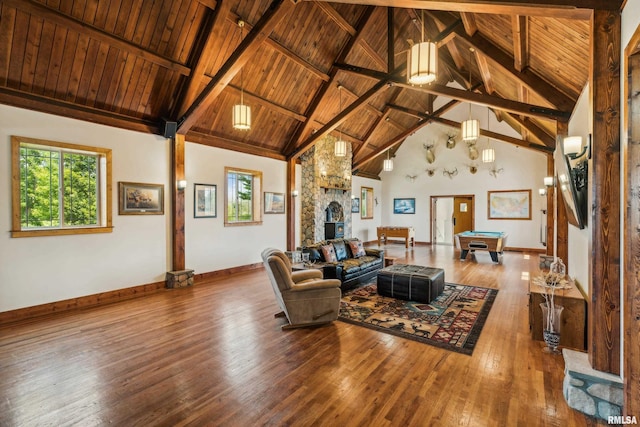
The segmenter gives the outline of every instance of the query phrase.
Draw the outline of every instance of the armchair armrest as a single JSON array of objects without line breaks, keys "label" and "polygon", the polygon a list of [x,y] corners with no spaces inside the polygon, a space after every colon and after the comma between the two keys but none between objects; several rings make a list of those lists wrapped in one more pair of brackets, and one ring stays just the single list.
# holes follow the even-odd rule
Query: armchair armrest
[{"label": "armchair armrest", "polygon": [[324,289],[337,288],[341,286],[341,281],[337,279],[321,279],[317,280],[312,280],[294,284],[290,291],[296,292],[317,289]]},{"label": "armchair armrest", "polygon": [[294,283],[298,283],[305,280],[314,279],[322,279],[323,277],[322,271],[318,269],[311,268],[311,269],[304,270],[292,271],[291,278]]}]

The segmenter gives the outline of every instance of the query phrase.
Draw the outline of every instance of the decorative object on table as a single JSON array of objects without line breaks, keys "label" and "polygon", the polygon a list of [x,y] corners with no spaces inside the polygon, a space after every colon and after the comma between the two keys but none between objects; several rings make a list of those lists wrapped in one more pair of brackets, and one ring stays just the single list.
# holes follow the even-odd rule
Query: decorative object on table
[{"label": "decorative object on table", "polygon": [[132,183],[133,182],[119,182],[119,215],[164,215],[164,185],[160,184]]},{"label": "decorative object on table", "polygon": [[526,190],[510,190],[488,191],[488,219],[502,219],[531,220],[531,189]]},{"label": "decorative object on table", "polygon": [[201,184],[194,184],[194,218],[215,218],[217,215],[217,185]]},{"label": "decorative object on table", "polygon": [[378,295],[375,279],[370,283],[347,292],[343,292],[339,320],[460,353],[471,355],[476,344],[497,294],[498,290],[479,287],[445,283],[443,292],[429,304],[402,300]]},{"label": "decorative object on table", "polygon": [[555,305],[555,295],[556,291],[571,288],[565,275],[551,271],[533,278],[535,284],[542,287],[545,290],[543,296],[545,300],[540,306],[543,312],[543,338],[546,345],[544,351],[548,353],[557,353],[561,335],[561,317],[564,307],[560,305]]}]

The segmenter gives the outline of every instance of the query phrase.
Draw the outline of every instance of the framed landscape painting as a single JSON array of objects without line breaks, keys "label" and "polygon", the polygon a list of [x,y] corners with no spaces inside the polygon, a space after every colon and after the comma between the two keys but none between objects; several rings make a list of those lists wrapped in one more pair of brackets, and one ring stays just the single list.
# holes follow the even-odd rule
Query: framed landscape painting
[{"label": "framed landscape painting", "polygon": [[415,214],[415,198],[395,198],[393,206],[393,214]]},{"label": "framed landscape painting", "polygon": [[194,184],[194,218],[215,218],[217,215],[217,186],[208,184]]},{"label": "framed landscape painting", "polygon": [[164,215],[164,186],[161,184],[154,184],[123,182],[119,182],[119,215],[147,215],[151,214]]},{"label": "framed landscape painting", "polygon": [[514,190],[488,191],[488,219],[502,219],[527,220],[531,220],[531,189],[527,190]]},{"label": "framed landscape painting", "polygon": [[284,193],[264,192],[264,214],[279,214],[285,212],[285,204]]}]

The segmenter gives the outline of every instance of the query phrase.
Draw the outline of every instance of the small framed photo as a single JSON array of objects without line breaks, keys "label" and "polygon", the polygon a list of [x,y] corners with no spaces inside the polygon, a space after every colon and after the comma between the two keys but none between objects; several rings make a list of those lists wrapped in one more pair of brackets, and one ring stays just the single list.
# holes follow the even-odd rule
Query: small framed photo
[{"label": "small framed photo", "polygon": [[351,212],[354,213],[359,213],[360,211],[360,198],[356,197],[351,199],[352,204],[351,207]]},{"label": "small framed photo", "polygon": [[212,184],[194,184],[194,218],[215,218],[217,215],[217,186]]},{"label": "small framed photo", "polygon": [[164,185],[160,184],[132,183],[133,182],[119,182],[119,215],[164,215]]},{"label": "small framed photo", "polygon": [[264,192],[264,214],[278,214],[285,213],[285,204],[284,193]]},{"label": "small framed photo", "polygon": [[393,206],[393,214],[415,214],[415,198],[395,198]]}]

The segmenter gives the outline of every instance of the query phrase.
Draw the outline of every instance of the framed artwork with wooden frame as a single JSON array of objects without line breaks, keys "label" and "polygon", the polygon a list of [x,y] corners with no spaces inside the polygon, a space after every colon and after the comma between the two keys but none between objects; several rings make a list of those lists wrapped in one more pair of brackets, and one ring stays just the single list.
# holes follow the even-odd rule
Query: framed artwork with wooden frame
[{"label": "framed artwork with wooden frame", "polygon": [[119,215],[164,215],[164,185],[160,184],[134,183],[132,182],[119,182]]},{"label": "framed artwork with wooden frame", "polygon": [[510,190],[488,191],[488,219],[531,220],[531,189],[526,190]]},{"label": "framed artwork with wooden frame", "polygon": [[285,213],[285,200],[284,193],[264,192],[264,214],[280,214]]},{"label": "framed artwork with wooden frame", "polygon": [[361,219],[373,219],[373,209],[374,197],[373,188],[369,187],[361,187]]},{"label": "framed artwork with wooden frame", "polygon": [[194,218],[213,218],[217,217],[217,186],[212,184],[194,184]]}]

